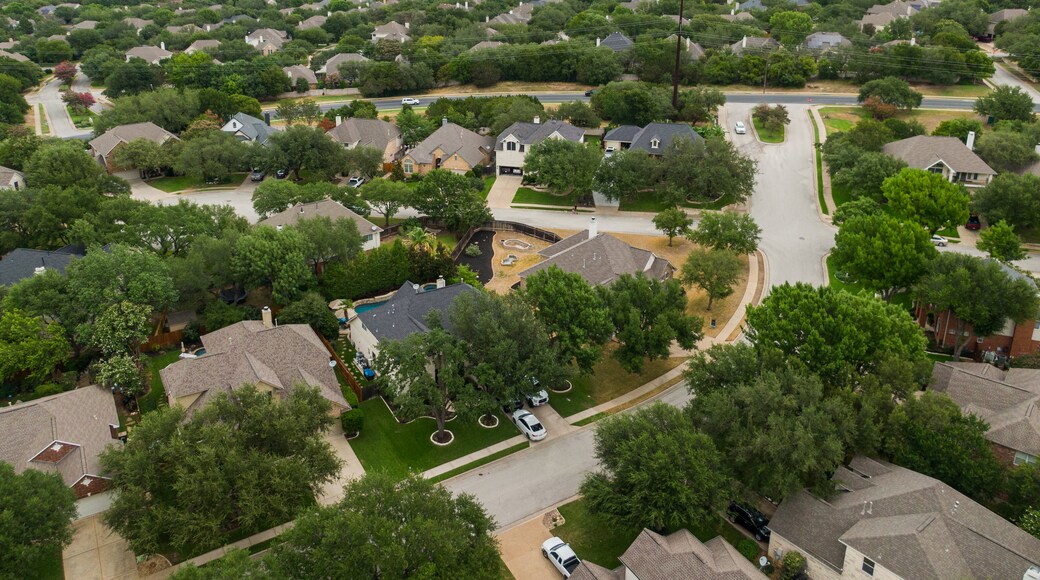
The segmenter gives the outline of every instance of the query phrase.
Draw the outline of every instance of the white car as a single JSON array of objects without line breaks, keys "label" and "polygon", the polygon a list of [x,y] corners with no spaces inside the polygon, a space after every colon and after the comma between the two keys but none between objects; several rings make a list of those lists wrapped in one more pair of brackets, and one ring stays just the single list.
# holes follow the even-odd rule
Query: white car
[{"label": "white car", "polygon": [[542,440],[547,436],[547,432],[536,417],[529,411],[521,409],[514,412],[511,417],[513,421],[525,436],[531,441],[538,441]]},{"label": "white car", "polygon": [[525,397],[527,404],[531,407],[535,407],[544,405],[548,403],[549,399],[548,392],[544,390],[540,390],[535,393],[527,395]]},{"label": "white car", "polygon": [[941,247],[945,247],[949,241],[945,237],[938,235],[931,235],[931,242],[935,245]]},{"label": "white car", "polygon": [[611,157],[615,152],[616,151],[614,146],[607,146],[604,151],[604,157]]},{"label": "white car", "polygon": [[576,555],[572,548],[568,544],[558,537],[553,537],[543,542],[541,549],[542,553],[557,569],[562,574],[564,578],[569,578],[581,562]]},{"label": "white car", "polygon": [[365,177],[353,177],[348,180],[347,184],[349,187],[358,188],[366,182]]},{"label": "white car", "polygon": [[736,134],[745,134],[746,132],[746,127],[744,123],[740,121],[739,121],[735,123],[735,129],[734,129]]},{"label": "white car", "polygon": [[402,105],[419,105],[421,101],[417,98],[411,97],[406,97],[401,99]]}]

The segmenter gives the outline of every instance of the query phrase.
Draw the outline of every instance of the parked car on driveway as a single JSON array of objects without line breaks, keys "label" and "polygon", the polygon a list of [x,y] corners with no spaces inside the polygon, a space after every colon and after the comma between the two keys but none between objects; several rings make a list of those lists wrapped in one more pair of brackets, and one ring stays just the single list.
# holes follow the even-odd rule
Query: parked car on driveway
[{"label": "parked car on driveway", "polygon": [[746,134],[746,127],[744,123],[740,121],[739,121],[735,123],[734,130],[736,134]]},{"label": "parked car on driveway", "polygon": [[279,179],[283,179],[287,177],[289,173],[289,171],[286,167],[285,169],[278,169],[276,172],[276,178]]},{"label": "parked car on driveway", "polygon": [[266,172],[258,168],[256,168],[251,171],[250,180],[256,182],[261,181],[266,177]]},{"label": "parked car on driveway", "polygon": [[529,411],[520,409],[514,412],[511,417],[514,423],[530,441],[538,441],[543,439],[547,436],[547,432],[536,417]]},{"label": "parked car on driveway", "polygon": [[536,392],[525,396],[527,404],[531,407],[535,407],[547,404],[549,399],[546,391],[540,388],[540,381],[535,377],[529,377],[528,379],[533,387],[540,390]]},{"label": "parked car on driveway", "polygon": [[764,542],[768,542],[772,533],[768,527],[768,522],[761,513],[754,509],[735,502],[730,501],[728,510],[731,521],[740,525],[752,533],[756,540]]},{"label": "parked car on driveway", "polygon": [[417,98],[411,97],[404,97],[401,101],[402,105],[419,105],[421,101]]},{"label": "parked car on driveway", "polygon": [[558,537],[553,537],[543,542],[541,549],[543,556],[547,558],[565,578],[569,578],[574,571],[581,563],[573,550],[568,544]]},{"label": "parked car on driveway", "polygon": [[365,177],[351,177],[347,183],[348,186],[354,188],[358,188],[366,182]]},{"label": "parked car on driveway", "polygon": [[931,236],[931,242],[935,245],[941,247],[945,247],[949,241],[944,237],[936,234]]},{"label": "parked car on driveway", "polygon": [[975,215],[971,215],[965,225],[966,229],[973,231],[977,231],[981,229],[981,222],[979,216]]},{"label": "parked car on driveway", "polygon": [[508,415],[510,415],[516,411],[522,409],[524,404],[522,398],[514,398],[501,402],[501,407],[504,412]]}]

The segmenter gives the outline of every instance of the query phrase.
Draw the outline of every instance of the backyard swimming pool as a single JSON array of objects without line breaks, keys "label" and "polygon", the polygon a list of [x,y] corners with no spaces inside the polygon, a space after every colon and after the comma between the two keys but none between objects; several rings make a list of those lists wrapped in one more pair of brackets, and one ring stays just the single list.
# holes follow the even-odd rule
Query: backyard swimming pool
[{"label": "backyard swimming pool", "polygon": [[388,301],[385,300],[383,301],[354,306],[355,312],[359,314],[366,311],[379,307],[383,305]]}]

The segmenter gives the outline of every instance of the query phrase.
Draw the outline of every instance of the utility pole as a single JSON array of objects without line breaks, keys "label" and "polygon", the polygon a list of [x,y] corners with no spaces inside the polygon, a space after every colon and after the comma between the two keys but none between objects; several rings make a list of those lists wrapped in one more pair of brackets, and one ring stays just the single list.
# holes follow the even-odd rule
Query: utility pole
[{"label": "utility pole", "polygon": [[680,5],[678,17],[678,28],[673,75],[673,85],[672,106],[677,112],[679,108],[678,97],[678,92],[680,69],[680,55],[683,42],[682,31],[682,23],[684,11],[684,0],[680,0]]}]

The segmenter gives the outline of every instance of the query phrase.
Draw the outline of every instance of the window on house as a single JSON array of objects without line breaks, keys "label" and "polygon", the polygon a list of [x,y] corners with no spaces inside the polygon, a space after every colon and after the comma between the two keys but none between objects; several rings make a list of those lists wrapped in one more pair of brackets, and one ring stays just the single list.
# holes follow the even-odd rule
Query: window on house
[{"label": "window on house", "polygon": [[506,142],[506,150],[511,151],[515,151],[516,149],[516,145],[518,145],[514,142]]},{"label": "window on house", "polygon": [[941,164],[937,164],[930,167],[929,166],[928,171],[933,173],[942,174],[943,172],[944,166]]},{"label": "window on house", "polygon": [[862,565],[862,571],[873,577],[875,566],[875,562],[868,558],[864,557]]},{"label": "window on house", "polygon": [[650,144],[651,148],[655,149],[659,148],[661,142],[657,139],[651,139]]},{"label": "window on house", "polygon": [[1016,452],[1013,462],[1014,465],[1019,465],[1035,463],[1037,459],[1036,457],[1022,452]]},{"label": "window on house", "polygon": [[374,237],[370,234],[364,236],[363,241],[365,243],[371,242],[373,238]]},{"label": "window on house", "polygon": [[406,173],[412,173],[413,171],[413,164],[411,159],[405,159],[403,163],[403,171]]},{"label": "window on house", "polygon": [[519,151],[521,152],[525,152],[525,146],[524,144],[520,144]]}]

